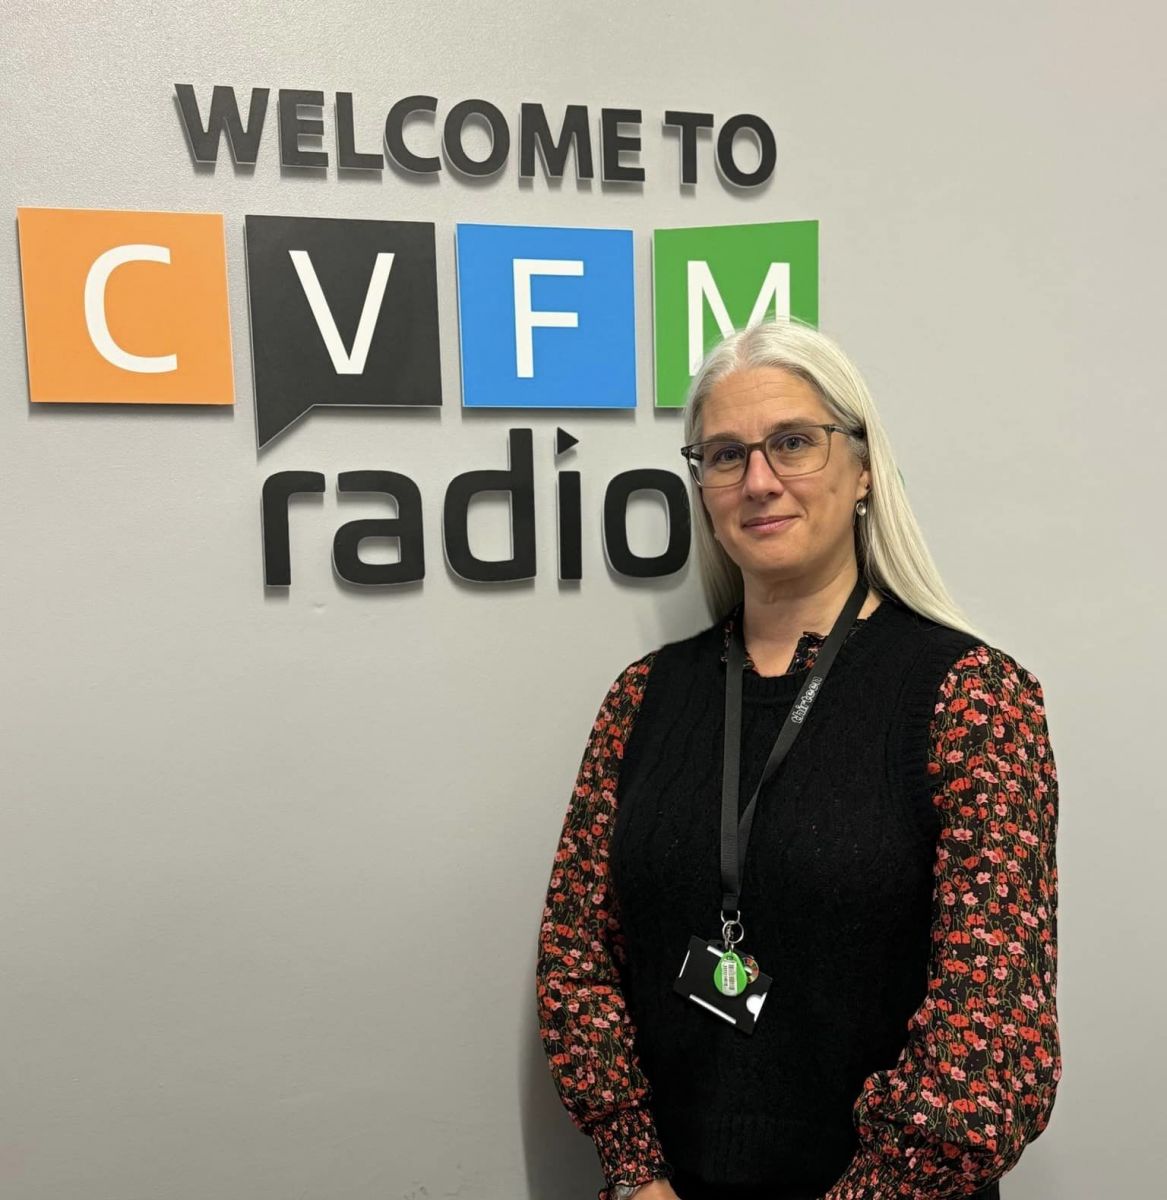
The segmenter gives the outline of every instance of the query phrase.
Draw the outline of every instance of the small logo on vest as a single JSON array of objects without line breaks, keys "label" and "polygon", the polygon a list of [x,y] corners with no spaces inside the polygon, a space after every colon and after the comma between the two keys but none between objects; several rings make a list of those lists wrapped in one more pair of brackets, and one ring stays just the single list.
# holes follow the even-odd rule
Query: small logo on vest
[{"label": "small logo on vest", "polygon": [[791,720],[795,723],[801,723],[805,718],[816,696],[822,681],[821,677],[816,676],[811,679],[806,691],[792,711]]}]

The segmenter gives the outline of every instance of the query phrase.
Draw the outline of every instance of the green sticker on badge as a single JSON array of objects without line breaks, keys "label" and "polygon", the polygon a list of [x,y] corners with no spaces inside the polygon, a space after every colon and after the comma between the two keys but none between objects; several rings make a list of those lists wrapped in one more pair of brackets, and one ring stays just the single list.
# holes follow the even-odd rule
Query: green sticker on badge
[{"label": "green sticker on badge", "polygon": [[722,955],[714,974],[714,984],[723,995],[735,996],[741,993],[749,982],[749,977],[740,957],[731,951]]}]

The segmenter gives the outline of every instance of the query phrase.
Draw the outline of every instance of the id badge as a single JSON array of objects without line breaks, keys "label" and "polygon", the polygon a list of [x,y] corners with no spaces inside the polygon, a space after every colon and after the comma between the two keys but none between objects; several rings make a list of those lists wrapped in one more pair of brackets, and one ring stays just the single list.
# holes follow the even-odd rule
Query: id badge
[{"label": "id badge", "polygon": [[752,1034],[773,979],[761,972],[748,956],[728,955],[724,944],[716,940],[708,941],[693,935],[680,971],[674,983],[674,991],[746,1034]]}]

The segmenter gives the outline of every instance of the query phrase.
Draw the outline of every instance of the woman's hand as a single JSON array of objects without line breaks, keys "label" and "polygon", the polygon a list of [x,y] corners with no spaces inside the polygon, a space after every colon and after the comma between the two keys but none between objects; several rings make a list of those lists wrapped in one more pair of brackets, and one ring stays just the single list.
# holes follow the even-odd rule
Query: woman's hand
[{"label": "woman's hand", "polygon": [[660,1178],[651,1181],[637,1189],[632,1200],[680,1200],[667,1178]]}]

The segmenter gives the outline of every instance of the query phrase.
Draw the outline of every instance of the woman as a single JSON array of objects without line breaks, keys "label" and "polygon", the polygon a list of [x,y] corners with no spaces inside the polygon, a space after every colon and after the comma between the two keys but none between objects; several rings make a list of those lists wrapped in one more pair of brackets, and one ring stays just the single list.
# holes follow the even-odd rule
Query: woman
[{"label": "woman", "polygon": [[735,332],[709,353],[691,384],[685,427],[702,576],[717,622],[696,636],[663,646],[628,666],[609,688],[586,747],[552,869],[539,946],[537,990],[541,1033],[558,1091],[574,1123],[593,1137],[605,1178],[600,1200],[877,1200],[999,1196],[997,1181],[1048,1123],[1061,1066],[1056,1007],[1057,781],[1038,678],[969,627],[948,596],[925,547],[871,398],[856,368],[827,336],[790,320]]}]

